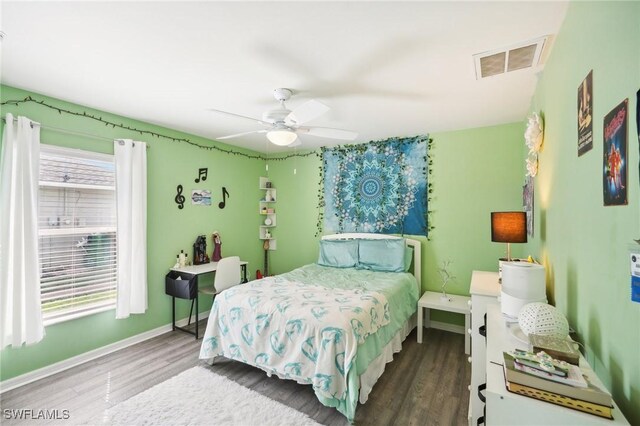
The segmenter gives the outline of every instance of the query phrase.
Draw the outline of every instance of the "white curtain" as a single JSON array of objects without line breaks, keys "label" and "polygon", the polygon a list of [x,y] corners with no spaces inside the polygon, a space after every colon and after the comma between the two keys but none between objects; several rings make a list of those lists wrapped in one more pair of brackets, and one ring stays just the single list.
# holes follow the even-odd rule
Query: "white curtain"
[{"label": "white curtain", "polygon": [[116,319],[128,318],[130,314],[138,314],[143,313],[147,310],[146,225],[147,178],[146,169],[146,143],[129,140],[115,140],[114,145],[116,172],[117,216],[118,229],[117,240],[117,296]]},{"label": "white curtain", "polygon": [[38,248],[38,198],[40,135],[39,125],[24,117],[18,117],[16,121],[12,114],[7,114],[3,135],[2,150],[2,157],[0,161],[0,327],[0,337],[2,348],[11,345],[15,347],[38,342],[43,338],[45,333],[42,318],[40,290],[40,270]]}]

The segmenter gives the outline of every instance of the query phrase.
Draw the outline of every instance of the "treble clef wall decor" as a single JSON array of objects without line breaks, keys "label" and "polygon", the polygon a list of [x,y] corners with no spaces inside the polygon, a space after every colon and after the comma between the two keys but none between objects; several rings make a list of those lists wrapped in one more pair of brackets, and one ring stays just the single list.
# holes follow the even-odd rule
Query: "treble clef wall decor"
[{"label": "treble clef wall decor", "polygon": [[177,194],[175,198],[174,199],[177,204],[179,209],[183,209],[185,200],[185,197],[182,195],[183,187],[182,185],[178,185],[177,188]]}]

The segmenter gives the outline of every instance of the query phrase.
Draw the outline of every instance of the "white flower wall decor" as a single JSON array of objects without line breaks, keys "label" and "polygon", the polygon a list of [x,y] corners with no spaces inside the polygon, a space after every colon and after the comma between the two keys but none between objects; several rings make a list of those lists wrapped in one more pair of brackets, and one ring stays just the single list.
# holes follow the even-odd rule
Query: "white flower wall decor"
[{"label": "white flower wall decor", "polygon": [[541,118],[538,114],[534,112],[528,119],[527,127],[525,133],[525,140],[527,145],[529,149],[529,154],[537,154],[540,150],[542,144],[543,138],[543,123]]},{"label": "white flower wall decor", "polygon": [[527,177],[528,176],[534,177],[537,175],[538,169],[538,161],[537,154],[533,156],[529,156],[526,160]]},{"label": "white flower wall decor", "polygon": [[524,134],[526,144],[529,149],[528,156],[526,160],[527,176],[536,177],[538,170],[538,153],[541,149],[543,140],[544,130],[542,118],[538,114],[534,112],[528,119],[527,127]]}]

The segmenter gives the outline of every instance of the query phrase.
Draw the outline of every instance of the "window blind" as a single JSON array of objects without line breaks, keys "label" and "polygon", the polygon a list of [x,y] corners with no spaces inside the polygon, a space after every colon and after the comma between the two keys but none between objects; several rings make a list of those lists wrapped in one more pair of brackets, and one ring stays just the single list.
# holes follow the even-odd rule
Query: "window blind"
[{"label": "window blind", "polygon": [[116,245],[117,233],[115,187],[115,165],[111,155],[48,146],[42,145],[40,157],[39,217],[39,246],[41,274],[41,299],[45,325],[109,309],[115,308],[116,294]]}]

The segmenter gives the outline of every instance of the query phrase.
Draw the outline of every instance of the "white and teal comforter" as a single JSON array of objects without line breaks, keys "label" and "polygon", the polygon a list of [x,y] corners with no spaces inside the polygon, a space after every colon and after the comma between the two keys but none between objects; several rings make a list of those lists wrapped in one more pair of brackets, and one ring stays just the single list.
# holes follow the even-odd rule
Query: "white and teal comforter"
[{"label": "white and teal comforter", "polygon": [[[351,389],[356,382],[355,362],[359,346],[380,329],[404,322],[407,318],[392,318],[388,297],[392,298],[393,304],[410,302],[409,315],[414,312],[417,295],[415,280],[405,279],[408,274],[386,273],[329,268],[316,265],[308,265],[286,274],[255,281],[228,289],[217,296],[211,311],[199,357],[205,359],[222,356],[261,368],[271,374],[312,385],[321,402],[336,407],[352,421],[354,415],[358,389]],[[404,276],[403,280],[398,281],[398,276]]]}]

